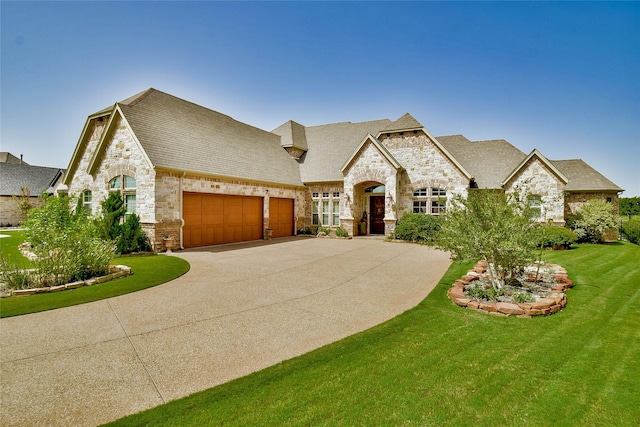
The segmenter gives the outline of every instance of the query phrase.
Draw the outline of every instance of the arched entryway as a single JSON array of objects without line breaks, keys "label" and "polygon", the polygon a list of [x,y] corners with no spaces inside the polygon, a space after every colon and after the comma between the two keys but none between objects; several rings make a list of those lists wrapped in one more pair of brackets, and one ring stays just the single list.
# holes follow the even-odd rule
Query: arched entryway
[{"label": "arched entryway", "polygon": [[365,205],[368,209],[368,222],[369,234],[385,234],[385,224],[384,220],[385,216],[385,185],[373,185],[364,189]]}]

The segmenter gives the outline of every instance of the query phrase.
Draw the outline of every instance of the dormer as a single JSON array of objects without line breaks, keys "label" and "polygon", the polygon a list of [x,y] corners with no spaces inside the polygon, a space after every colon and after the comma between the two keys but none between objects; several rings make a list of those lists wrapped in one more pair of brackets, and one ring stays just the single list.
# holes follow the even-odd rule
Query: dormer
[{"label": "dormer", "polygon": [[302,155],[308,151],[308,146],[307,144],[305,127],[294,121],[290,120],[288,121],[272,131],[272,133],[279,135],[281,139],[281,145],[294,159],[299,160]]}]

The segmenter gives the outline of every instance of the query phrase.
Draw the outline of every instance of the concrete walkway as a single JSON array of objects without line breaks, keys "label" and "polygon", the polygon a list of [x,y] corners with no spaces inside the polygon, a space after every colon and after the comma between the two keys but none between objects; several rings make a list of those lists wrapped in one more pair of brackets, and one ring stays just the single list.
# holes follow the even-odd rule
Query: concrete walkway
[{"label": "concrete walkway", "polygon": [[176,254],[192,263],[190,272],[172,282],[132,294],[78,306],[0,320],[0,425],[7,426],[89,426],[101,424],[214,386],[302,354],[383,322],[418,304],[433,288],[450,264],[448,254],[417,245],[387,243],[378,238],[357,238],[352,240],[296,238],[265,244],[248,244],[187,251]]}]

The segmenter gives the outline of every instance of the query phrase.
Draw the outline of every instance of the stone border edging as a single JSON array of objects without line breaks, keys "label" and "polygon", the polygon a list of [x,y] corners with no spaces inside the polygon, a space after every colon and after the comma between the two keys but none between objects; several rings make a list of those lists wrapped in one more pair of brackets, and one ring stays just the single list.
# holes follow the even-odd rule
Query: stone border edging
[{"label": "stone border edging", "polygon": [[534,302],[521,303],[489,302],[479,301],[467,297],[464,292],[464,287],[474,281],[479,279],[481,274],[486,273],[486,265],[483,261],[479,261],[474,267],[454,283],[447,293],[449,298],[458,306],[502,316],[530,317],[542,315],[549,315],[559,311],[566,306],[567,301],[566,294],[566,290],[572,287],[573,283],[569,278],[565,269],[556,264],[546,264],[546,265],[555,267],[554,277],[557,283],[551,288],[551,292],[544,298],[540,298]]},{"label": "stone border edging", "polygon": [[61,285],[47,287],[13,290],[11,292],[11,297],[24,296],[46,293],[58,292],[71,289],[75,289],[86,286],[90,286],[110,281],[133,274],[131,268],[125,265],[116,265],[108,267],[112,272],[107,275],[93,278],[82,281],[78,281]]}]

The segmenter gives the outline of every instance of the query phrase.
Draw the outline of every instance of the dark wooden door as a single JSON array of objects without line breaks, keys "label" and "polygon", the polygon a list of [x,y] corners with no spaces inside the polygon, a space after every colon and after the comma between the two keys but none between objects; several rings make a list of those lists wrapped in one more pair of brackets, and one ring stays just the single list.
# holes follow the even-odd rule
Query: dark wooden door
[{"label": "dark wooden door", "polygon": [[385,196],[370,196],[370,234],[384,234],[385,230],[384,218],[385,214]]}]

